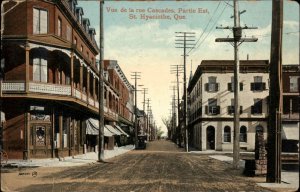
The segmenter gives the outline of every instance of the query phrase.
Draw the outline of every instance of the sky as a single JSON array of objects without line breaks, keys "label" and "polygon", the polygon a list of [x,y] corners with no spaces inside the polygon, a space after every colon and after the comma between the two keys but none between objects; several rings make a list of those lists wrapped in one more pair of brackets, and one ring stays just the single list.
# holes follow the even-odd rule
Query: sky
[{"label": "sky", "polygon": [[[104,2],[104,59],[113,60],[117,60],[119,65],[131,84],[134,84],[134,80],[132,80],[130,74],[135,71],[141,72],[141,78],[137,83],[148,89],[148,93],[145,98],[150,98],[150,104],[152,108],[154,118],[157,126],[162,128],[166,136],[167,130],[161,119],[170,117],[171,103],[174,83],[176,80],[175,74],[171,74],[171,65],[183,65],[183,49],[175,48],[176,32],[194,32],[196,44],[192,50],[188,49],[187,66],[187,78],[189,78],[191,71],[194,72],[202,60],[223,59],[234,59],[233,47],[228,43],[219,43],[215,42],[215,38],[228,37],[232,37],[232,31],[227,29],[216,29],[216,26],[231,27],[234,25],[233,14],[233,1],[227,1],[111,1]],[[243,30],[243,37],[257,37],[258,41],[254,43],[244,43],[240,45],[239,53],[240,59],[246,59],[248,54],[250,59],[270,60],[271,19],[272,13],[272,1],[245,0],[239,2],[239,11],[247,11],[240,15],[240,20],[241,26],[258,27],[258,29],[253,29]],[[299,64],[299,5],[295,2],[284,0],[283,49],[283,64]],[[90,19],[91,27],[96,28],[96,41],[99,42],[99,1],[89,1],[79,0],[77,5],[83,7],[84,12],[84,16]],[[143,98],[142,92],[138,92],[138,106],[141,110]],[[143,13],[146,16],[158,16],[147,20],[142,17]],[[181,82],[180,89],[180,97],[182,97],[183,87]],[[169,19],[158,19],[163,14]],[[183,82],[183,75],[180,75],[180,81]],[[152,12],[158,9],[160,12]],[[167,11],[164,14],[160,11]]]}]

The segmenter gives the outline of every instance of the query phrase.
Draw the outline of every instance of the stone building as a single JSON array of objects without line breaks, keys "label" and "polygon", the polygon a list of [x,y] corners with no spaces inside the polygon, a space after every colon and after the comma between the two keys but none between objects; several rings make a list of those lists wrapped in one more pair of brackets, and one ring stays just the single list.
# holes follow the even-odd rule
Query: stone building
[{"label": "stone building", "polygon": [[[230,60],[203,60],[197,69],[192,78],[188,87],[188,96],[190,100],[189,131],[190,139],[190,144],[194,147],[200,150],[208,150],[229,151],[233,149],[233,115],[234,111],[233,88],[233,71],[234,61]],[[255,146],[255,132],[258,130],[263,130],[265,137],[267,130],[267,101],[269,90],[268,60],[242,60],[240,63],[240,71],[239,80],[240,90],[239,94],[240,112],[240,146],[242,150],[253,151]]]}]

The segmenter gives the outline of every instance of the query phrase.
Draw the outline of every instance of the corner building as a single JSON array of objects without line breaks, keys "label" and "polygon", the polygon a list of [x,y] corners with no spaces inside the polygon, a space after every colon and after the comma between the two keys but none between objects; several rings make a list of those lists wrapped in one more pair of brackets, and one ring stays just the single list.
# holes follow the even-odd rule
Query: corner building
[{"label": "corner building", "polygon": [[4,78],[1,84],[1,98],[6,119],[3,132],[3,146],[10,159],[16,158],[20,159],[62,157],[80,154],[93,149],[96,142],[95,138],[86,138],[85,121],[91,117],[97,118],[99,105],[98,101],[98,87],[99,73],[95,59],[99,51],[95,41],[95,29],[90,27],[89,18],[83,18],[84,12],[82,8],[76,6],[77,0],[56,1],[52,0],[42,0],[36,1],[28,0],[20,3],[14,7],[14,2],[6,3],[4,9],[8,10],[12,8],[4,17],[3,45],[3,51],[1,59],[4,63]]},{"label": "corner building", "polygon": [[[234,61],[230,60],[203,60],[197,69],[188,86],[188,96],[190,100],[189,130],[189,140],[191,145],[200,150],[232,151],[233,147],[234,123],[233,118],[234,110],[233,73]],[[242,60],[240,63],[239,85],[240,125],[240,149],[247,151],[254,151],[255,145],[255,135],[256,131],[263,131],[266,139],[267,127],[267,115],[268,117],[267,101],[269,90],[268,60]]]}]

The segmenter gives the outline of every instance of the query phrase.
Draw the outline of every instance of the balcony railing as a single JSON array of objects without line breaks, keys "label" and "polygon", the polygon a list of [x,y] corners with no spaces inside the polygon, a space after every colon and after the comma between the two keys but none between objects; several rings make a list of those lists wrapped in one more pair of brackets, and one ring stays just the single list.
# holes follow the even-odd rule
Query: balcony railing
[{"label": "balcony railing", "polygon": [[29,91],[32,92],[43,93],[59,95],[67,95],[67,96],[71,95],[71,86],[69,85],[62,85],[52,84],[38,83],[30,82],[29,85]]},{"label": "balcony railing", "polygon": [[25,82],[3,82],[2,85],[2,91],[5,92],[24,92],[25,90]]},{"label": "balcony railing", "polygon": [[95,101],[91,98],[88,98],[88,103],[93,106],[95,105]]},{"label": "balcony railing", "polygon": [[81,99],[81,92],[79,90],[75,89],[74,90],[74,96],[79,99]]},{"label": "balcony railing", "polygon": [[[73,96],[71,93],[71,86],[69,85],[64,85],[45,83],[33,82],[29,82],[29,87],[28,91],[32,93],[41,93],[54,95],[71,96],[80,100],[98,109],[99,109],[99,102],[93,98],[87,96],[86,94],[75,88],[73,90]],[[2,84],[1,88],[3,93],[25,93],[26,89],[26,85],[25,82],[19,82],[15,81],[17,82],[2,82]],[[118,118],[118,113],[117,113],[106,107],[106,100],[104,100],[104,112],[114,118]]]}]

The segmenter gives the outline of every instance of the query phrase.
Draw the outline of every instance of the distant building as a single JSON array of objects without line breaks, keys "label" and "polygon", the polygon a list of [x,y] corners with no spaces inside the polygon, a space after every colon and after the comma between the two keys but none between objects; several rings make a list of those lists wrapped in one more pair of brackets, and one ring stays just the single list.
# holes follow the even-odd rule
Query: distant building
[{"label": "distant building", "polygon": [[[225,151],[233,149],[233,116],[234,112],[233,81],[233,71],[234,61],[230,60],[205,60],[201,62],[192,78],[188,87],[189,106],[190,110],[189,117],[189,128],[190,144],[200,150],[212,150]],[[239,96],[240,112],[240,148],[249,151],[253,151],[255,146],[255,134],[257,130],[263,130],[266,137],[267,127],[267,115],[268,117],[267,101],[269,90],[268,60],[242,60],[240,63],[240,72],[239,79],[240,91]]]}]

